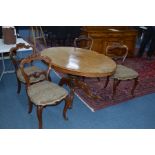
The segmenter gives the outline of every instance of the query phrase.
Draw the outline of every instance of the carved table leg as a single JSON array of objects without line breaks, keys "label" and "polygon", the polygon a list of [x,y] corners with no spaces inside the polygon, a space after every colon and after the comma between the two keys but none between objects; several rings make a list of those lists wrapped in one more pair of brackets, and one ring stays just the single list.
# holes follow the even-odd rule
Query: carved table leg
[{"label": "carved table leg", "polygon": [[69,97],[70,101],[70,104],[69,109],[72,109],[73,104],[74,94],[75,90],[72,88],[71,88]]},{"label": "carved table leg", "polygon": [[80,89],[81,89],[86,93],[88,97],[95,99],[99,99],[100,97],[93,94],[92,93],[90,90],[90,89],[87,84],[83,82],[78,80],[78,78],[74,78],[73,81],[75,85],[75,88]]},{"label": "carved table leg", "polygon": [[72,100],[75,92],[75,89],[82,89],[88,96],[89,97],[95,99],[99,99],[100,97],[93,94],[92,93],[90,90],[90,89],[87,84],[83,81],[79,81],[81,80],[76,76],[72,76],[68,75],[70,76],[64,77],[60,80],[59,85],[61,86],[65,84],[66,85],[70,88],[71,92],[71,96]]},{"label": "carved table leg", "polygon": [[59,83],[60,86],[63,86],[64,84],[69,86],[70,88],[71,86],[71,79],[68,77],[62,77]]},{"label": "carved table leg", "polygon": [[63,116],[65,120],[69,120],[68,119],[66,115],[67,110],[69,109],[72,103],[72,99],[70,95],[68,95],[65,99],[65,104],[63,112]]}]

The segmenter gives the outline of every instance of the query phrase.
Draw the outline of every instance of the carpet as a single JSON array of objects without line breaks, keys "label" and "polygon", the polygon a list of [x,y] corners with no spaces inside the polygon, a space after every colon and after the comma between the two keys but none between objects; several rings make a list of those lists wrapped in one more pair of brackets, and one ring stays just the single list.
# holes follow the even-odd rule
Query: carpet
[{"label": "carpet", "polygon": [[[111,95],[112,97],[112,80],[110,80],[108,85],[107,88],[104,88],[104,83],[105,85],[106,78],[100,78],[100,81],[97,80],[97,78],[85,78],[85,81],[90,88],[93,94],[95,94],[101,97],[101,98],[95,100],[86,96],[84,92],[81,90],[76,90],[76,94],[83,102],[87,107],[93,111],[99,110],[105,108],[109,106],[115,105],[132,99],[134,98],[131,95],[131,89],[133,85],[133,81],[122,81],[117,88],[116,97],[112,100]],[[151,60],[150,61],[145,58],[139,58],[136,57],[132,58],[127,58],[125,61],[124,65],[128,67],[132,68],[138,72],[139,74],[139,83],[134,92],[135,97],[139,97],[147,94],[154,93],[155,93],[155,57]],[[38,41],[36,47],[37,45],[37,50],[40,51],[44,49],[45,48],[43,44],[42,43]],[[65,75],[59,73],[57,74],[61,77]],[[137,48],[136,51],[138,50]]]},{"label": "carpet", "polygon": [[[101,97],[100,99],[96,99],[96,100],[90,98],[86,96],[84,92],[81,90],[76,90],[76,93],[79,98],[84,102],[87,107],[88,107],[93,111],[99,110],[103,108],[127,101],[133,99],[133,97],[131,95],[131,89],[133,85],[133,81],[122,81],[117,88],[117,90],[115,98],[112,101],[111,95],[112,97],[112,84],[113,80],[110,80],[108,85],[107,88],[104,88],[104,83],[105,85],[106,78],[100,78],[100,81],[97,80],[97,78],[85,78],[85,81],[90,88],[93,93]],[[124,64],[125,66],[130,67],[136,70],[139,74],[139,83],[134,93],[135,97],[137,97],[152,93],[154,93],[155,91],[155,59],[153,60],[146,60],[146,58],[127,58]]]}]

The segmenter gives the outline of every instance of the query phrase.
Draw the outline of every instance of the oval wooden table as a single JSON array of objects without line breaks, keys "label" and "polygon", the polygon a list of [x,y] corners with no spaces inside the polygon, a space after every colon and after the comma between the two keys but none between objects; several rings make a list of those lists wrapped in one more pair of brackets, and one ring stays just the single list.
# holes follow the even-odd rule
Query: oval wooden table
[{"label": "oval wooden table", "polygon": [[68,85],[72,93],[72,100],[73,98],[76,87],[77,88],[83,89],[86,94],[90,97],[96,98],[100,98],[97,96],[92,94],[89,88],[84,81],[81,81],[79,77],[81,76],[88,77],[101,77],[110,76],[114,72],[116,68],[116,64],[112,59],[108,57],[103,54],[100,54],[94,51],[80,48],[70,47],[51,47],[53,48],[48,48],[43,50],[41,53],[42,56],[47,56],[51,58],[53,67],[55,70],[66,74],[67,76],[62,78],[60,81],[59,85],[63,85],[64,84]]}]

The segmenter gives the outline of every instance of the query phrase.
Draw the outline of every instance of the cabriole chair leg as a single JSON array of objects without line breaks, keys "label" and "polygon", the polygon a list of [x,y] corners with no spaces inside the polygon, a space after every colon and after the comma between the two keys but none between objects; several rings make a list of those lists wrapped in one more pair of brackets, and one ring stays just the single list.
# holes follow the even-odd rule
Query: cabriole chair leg
[{"label": "cabriole chair leg", "polygon": [[119,80],[114,79],[113,86],[113,90],[112,99],[114,99],[114,97],[116,94],[116,89],[119,84],[121,81]]},{"label": "cabriole chair leg", "polygon": [[42,129],[42,116],[43,106],[37,106],[37,116],[39,125],[39,129]]},{"label": "cabriole chair leg", "polygon": [[109,77],[108,75],[105,83],[104,88],[106,88],[109,82]]},{"label": "cabriole chair leg", "polygon": [[17,93],[19,94],[21,90],[21,81],[20,83],[19,79],[17,79],[18,86]]},{"label": "cabriole chair leg", "polygon": [[28,97],[29,103],[29,108],[28,113],[31,113],[32,111],[33,104],[29,98]]},{"label": "cabriole chair leg", "polygon": [[134,98],[134,92],[139,82],[138,79],[138,77],[134,79],[134,83],[133,87],[131,91],[131,94]]}]

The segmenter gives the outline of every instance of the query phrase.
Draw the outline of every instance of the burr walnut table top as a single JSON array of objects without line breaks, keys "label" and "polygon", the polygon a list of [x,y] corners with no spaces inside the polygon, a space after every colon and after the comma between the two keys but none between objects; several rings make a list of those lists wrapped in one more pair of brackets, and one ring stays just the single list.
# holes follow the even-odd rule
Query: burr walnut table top
[{"label": "burr walnut table top", "polygon": [[53,68],[58,71],[64,73],[78,76],[93,77],[102,77],[111,75],[115,70],[116,68],[116,64],[112,59],[108,57],[103,54],[100,54],[94,51],[80,48],[70,47],[51,47],[53,48],[48,48],[43,50],[41,53],[41,55],[50,57],[52,61]]}]

